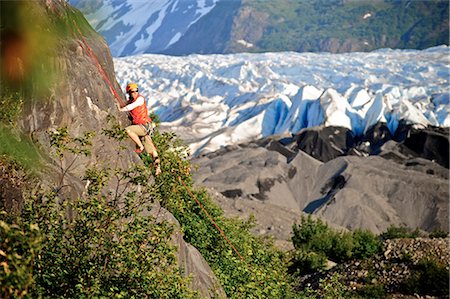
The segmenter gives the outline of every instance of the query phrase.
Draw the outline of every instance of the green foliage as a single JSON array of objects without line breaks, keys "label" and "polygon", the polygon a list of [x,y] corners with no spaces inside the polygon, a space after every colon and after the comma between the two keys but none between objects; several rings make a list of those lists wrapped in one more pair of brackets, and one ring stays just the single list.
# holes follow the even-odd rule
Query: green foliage
[{"label": "green foliage", "polygon": [[385,240],[391,239],[402,238],[416,238],[421,236],[420,231],[417,227],[415,230],[402,226],[398,226],[392,225],[391,226],[387,228],[387,230],[380,235],[381,238]]},{"label": "green foliage", "polygon": [[[65,188],[64,181],[65,177],[68,171],[72,169],[76,164],[76,162],[81,155],[88,156],[91,154],[90,148],[92,144],[92,138],[95,136],[95,132],[85,132],[83,136],[73,137],[69,134],[67,127],[63,127],[49,133],[50,141],[50,146],[54,149],[54,154],[59,161],[60,175],[59,185],[56,187],[59,192],[64,186]],[[70,162],[67,162],[70,158]]]},{"label": "green foliage", "polygon": [[365,259],[370,257],[376,254],[381,252],[382,248],[382,242],[378,236],[367,230],[355,230],[353,233],[354,248],[353,249],[353,258],[358,259]]},{"label": "green foliage", "polygon": [[21,113],[23,108],[24,100],[23,94],[17,91],[11,91],[7,88],[1,88],[0,99],[0,123],[5,124],[11,126],[15,126],[16,123]]},{"label": "green foliage", "polygon": [[336,273],[329,277],[324,278],[319,281],[319,286],[315,289],[309,287],[301,292],[300,293],[300,298],[317,299],[333,299],[348,298],[347,293],[345,289],[345,285],[340,281],[341,276]]},{"label": "green foliage", "polygon": [[350,292],[349,291],[350,298],[363,298],[378,299],[382,299],[387,298],[386,290],[385,290],[383,285],[377,284],[373,285],[370,285],[364,286],[354,291]]},{"label": "green foliage", "polygon": [[[48,193],[44,197],[34,199],[26,209],[26,221],[34,221],[41,227],[44,235],[45,250],[41,251],[35,265],[34,272],[36,283],[32,291],[34,295],[55,298],[101,297],[107,298],[118,297],[124,298],[139,297],[164,298],[191,298],[195,295],[188,288],[189,279],[183,277],[176,264],[176,248],[169,244],[173,228],[167,221],[157,222],[150,216],[144,216],[147,206],[129,191],[119,204],[113,205],[102,196],[96,195],[78,199],[68,202],[55,203],[58,199],[55,194]],[[68,210],[73,215],[72,219],[67,216]]]},{"label": "green foliage", "polygon": [[326,256],[322,253],[317,253],[312,251],[308,252],[301,249],[294,251],[294,255],[291,259],[288,269],[289,273],[295,277],[313,273],[319,271],[323,270],[325,268],[326,260]]},{"label": "green foliage", "polygon": [[[262,0],[258,1],[244,1],[244,5],[255,11],[269,16],[262,37],[256,44],[259,51],[298,51],[302,52],[311,51],[323,51],[324,44],[332,42],[343,44],[351,40],[364,51],[387,47],[423,49],[429,47],[448,43],[449,4],[446,0],[428,1],[409,1],[405,0],[385,1],[355,0],[356,1],[331,0],[297,1],[293,0],[267,1]],[[369,12],[371,17],[363,18]]]},{"label": "green foliage", "polygon": [[35,171],[39,170],[42,166],[42,153],[32,142],[29,137],[19,133],[15,133],[12,128],[4,125],[0,124],[0,154],[8,157],[18,163],[22,166],[30,170]]},{"label": "green foliage", "polygon": [[341,232],[343,233],[332,234],[330,239],[333,241],[333,245],[328,252],[328,255],[331,260],[338,262],[343,262],[351,259],[355,259],[354,252],[355,247],[354,242],[354,233],[350,232],[351,233]]},{"label": "green foliage", "polygon": [[90,155],[90,147],[92,144],[92,139],[95,134],[94,132],[86,132],[83,136],[75,137],[70,137],[67,127],[62,127],[64,128],[59,128],[53,132],[49,132],[50,138],[50,144],[56,151],[58,158],[63,158],[64,153],[68,152],[76,155],[81,154],[86,156]]},{"label": "green foliage", "polygon": [[124,141],[128,138],[128,134],[126,133],[125,129],[122,129],[119,123],[115,117],[108,114],[107,118],[107,122],[110,128],[103,128],[102,130],[102,134],[113,140],[120,142]]},{"label": "green foliage", "polygon": [[330,230],[326,224],[319,219],[315,220],[309,214],[307,218],[302,216],[300,225],[293,224],[293,234],[292,239],[294,247],[297,249],[301,248],[305,244],[309,242],[317,235],[329,232]]},{"label": "green foliage", "polygon": [[157,127],[160,123],[161,122],[159,117],[158,114],[154,113],[155,112],[150,112],[149,115],[150,119],[151,117],[152,123],[153,123],[157,125]]},{"label": "green foliage", "polygon": [[[166,221],[157,220],[150,215],[152,186],[148,184],[152,173],[144,166],[132,165],[127,169],[103,169],[91,168],[86,171],[87,192],[79,198],[61,199],[58,188],[51,191],[40,191],[28,199],[20,217],[7,217],[2,213],[1,232],[1,252],[3,271],[1,275],[3,298],[9,294],[27,295],[33,298],[84,298],[88,297],[105,298],[196,298],[197,294],[189,289],[189,278],[184,277],[176,262],[176,248],[171,242],[173,226]],[[52,134],[51,143],[56,150],[54,155],[64,160],[66,152],[77,155],[86,155],[91,135],[87,133],[80,137],[71,137],[64,128]],[[116,184],[115,188],[104,190],[107,182]],[[114,182],[109,181],[111,177],[115,178]]]},{"label": "green foliage", "polygon": [[449,233],[445,231],[438,229],[433,230],[429,235],[429,238],[445,238],[449,236]]},{"label": "green foliage", "polygon": [[[36,224],[29,223],[21,226],[0,220],[0,295],[4,298],[12,297],[15,298],[21,298],[27,295],[29,288],[34,284],[33,267],[38,259],[38,255],[42,248],[42,237],[39,228]],[[6,218],[6,212],[1,212],[1,218]]]},{"label": "green foliage", "polygon": [[326,259],[332,260],[336,262],[343,262],[352,259],[364,259],[372,256],[381,250],[382,244],[380,240],[373,234],[368,231],[356,230],[353,232],[339,232],[335,231],[329,227],[319,219],[315,220],[309,214],[308,217],[302,217],[300,224],[294,224],[292,240],[296,252],[291,260],[289,269],[291,273],[296,273],[296,275],[310,273],[324,268]]},{"label": "green foliage", "polygon": [[[229,298],[289,298],[293,296],[286,269],[286,260],[284,254],[275,248],[271,240],[254,236],[250,231],[254,224],[254,218],[243,221],[236,218],[226,218],[205,190],[194,188],[189,163],[186,158],[187,149],[173,133],[159,133],[157,129],[152,137],[157,146],[161,161],[162,174],[154,178],[154,168],[131,164],[127,169],[93,166],[85,171],[86,192],[78,198],[62,198],[60,194],[61,186],[51,191],[40,191],[28,200],[21,216],[13,219],[13,224],[22,229],[34,225],[39,228],[41,239],[32,267],[23,265],[32,276],[30,282],[12,286],[22,292],[24,288],[31,297],[72,298],[96,297],[109,298],[192,298],[198,296],[189,289],[189,279],[184,277],[176,262],[176,248],[169,242],[174,228],[166,221],[156,221],[148,211],[156,201],[170,211],[179,221],[185,240],[197,248],[213,270]],[[88,155],[93,136],[90,132],[78,137],[71,137],[66,127],[49,134],[54,156],[61,161],[61,177],[64,178],[76,157]],[[118,152],[122,150],[123,135],[121,128],[113,126],[111,130],[104,130],[103,134],[118,142]],[[211,221],[210,216],[221,229],[226,239]],[[229,242],[238,250],[243,259],[238,256]]]},{"label": "green foliage", "polygon": [[[185,240],[197,248],[214,271],[229,298],[284,298],[290,295],[290,288],[286,271],[284,255],[274,247],[272,242],[253,235],[250,230],[254,225],[254,219],[243,221],[236,218],[225,218],[222,209],[213,202],[206,190],[194,188],[190,171],[191,167],[188,161],[184,158],[188,150],[173,133],[166,133],[160,134],[156,131],[152,138],[158,149],[161,164],[162,172],[155,180],[156,193],[162,205],[176,217],[182,228]],[[228,239],[242,256],[243,261],[233,249],[214,224],[219,226]]]},{"label": "green foliage", "polygon": [[28,169],[35,170],[41,167],[40,160],[41,153],[33,144],[28,136],[25,136],[18,132],[16,124],[22,114],[25,100],[23,92],[18,89],[14,89],[8,88],[1,80],[0,82],[0,155],[6,155]]},{"label": "green foliage", "polygon": [[403,287],[404,291],[409,294],[431,295],[438,296],[443,296],[448,295],[449,285],[449,273],[445,265],[440,264],[434,260],[430,259],[423,259],[418,263],[409,279],[406,282]]},{"label": "green foliage", "polygon": [[89,182],[87,185],[87,191],[88,195],[100,195],[101,190],[105,187],[110,178],[110,174],[108,170],[104,169],[91,168],[86,170],[85,175],[82,180]]}]

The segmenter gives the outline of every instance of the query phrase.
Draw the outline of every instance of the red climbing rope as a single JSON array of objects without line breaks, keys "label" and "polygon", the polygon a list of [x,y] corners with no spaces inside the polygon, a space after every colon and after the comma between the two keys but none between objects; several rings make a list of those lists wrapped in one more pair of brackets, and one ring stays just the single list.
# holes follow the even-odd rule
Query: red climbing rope
[{"label": "red climbing rope", "polygon": [[196,202],[207,216],[209,219],[220,233],[227,242],[232,248],[234,251],[239,257],[246,265],[249,269],[250,270],[252,271],[252,269],[230,240],[227,237],[223,231],[200,202],[185,183],[181,178],[182,177],[178,176],[179,181],[180,181],[189,193],[190,194],[192,198],[194,198]]},{"label": "red climbing rope", "polygon": [[[107,76],[103,68],[99,62],[98,58],[86,40],[78,26],[74,20],[72,20],[75,27],[78,32],[80,40],[78,40],[78,43],[97,68],[105,80],[114,96],[119,102],[119,103],[123,105],[125,104],[115,89],[113,85]],[[62,15],[54,5],[52,0],[49,0],[48,2],[59,17],[65,21],[64,23],[74,37],[77,38],[77,36],[69,25],[64,19]]]}]

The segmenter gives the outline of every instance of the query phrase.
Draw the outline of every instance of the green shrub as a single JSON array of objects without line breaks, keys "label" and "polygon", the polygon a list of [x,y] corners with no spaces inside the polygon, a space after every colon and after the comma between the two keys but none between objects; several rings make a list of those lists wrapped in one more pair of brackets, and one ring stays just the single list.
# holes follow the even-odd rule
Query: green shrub
[{"label": "green shrub", "polygon": [[348,298],[348,294],[345,285],[340,281],[341,275],[335,272],[331,277],[327,277],[322,279],[320,279],[318,287],[315,289],[309,287],[304,290],[300,292],[300,298],[311,299],[337,299]]},{"label": "green shrub", "polygon": [[317,252],[319,252],[324,253],[327,257],[332,250],[333,250],[333,246],[335,242],[335,236],[334,232],[330,231],[326,231],[328,232],[323,232],[315,235],[311,237],[310,241],[304,246],[304,248]]},{"label": "green shrub", "polygon": [[380,252],[382,248],[382,242],[378,236],[369,231],[365,230],[355,230],[353,233],[353,240],[354,244],[353,253],[353,258],[358,259],[365,259],[370,257]]},{"label": "green shrub", "polygon": [[383,285],[379,284],[375,284],[377,285],[367,285],[357,289],[357,290],[350,292],[350,298],[360,298],[379,299],[383,299],[387,297],[386,291]]},{"label": "green shrub", "polygon": [[449,236],[449,233],[440,229],[436,229],[434,230],[429,234],[429,238],[445,238]]},{"label": "green shrub", "polygon": [[329,227],[319,219],[315,220],[309,214],[307,218],[303,216],[301,218],[300,224],[293,224],[293,232],[292,241],[295,249],[299,249],[310,242],[314,236],[321,234],[326,233],[330,231]]},{"label": "green shrub", "polygon": [[[33,267],[36,263],[39,254],[43,245],[41,233],[37,225],[31,223],[21,226],[0,220],[0,294],[2,298],[21,298],[28,295],[29,289],[34,283]],[[5,219],[8,216],[2,211],[1,218]]]},{"label": "green shrub", "polygon": [[343,262],[351,259],[353,256],[354,245],[353,234],[351,233],[341,232],[343,233],[333,233],[332,238],[333,245],[328,254],[329,258],[334,261],[340,263],[338,262]]},{"label": "green shrub", "polygon": [[[153,217],[143,216],[146,206],[141,204],[132,194],[128,194],[120,206],[112,205],[104,196],[93,196],[57,203],[58,199],[50,193],[45,195],[42,199],[36,199],[27,206],[25,223],[31,220],[39,225],[43,233],[43,242],[44,248],[39,255],[39,259],[35,262],[34,275],[36,283],[31,292],[37,297],[68,298],[91,297],[116,297],[129,298],[135,296],[144,296],[162,298],[191,298],[195,295],[189,288],[189,280],[183,277],[176,264],[176,248],[169,244],[173,227],[167,222],[157,222]],[[72,219],[67,218],[67,210],[74,215]]]},{"label": "green shrub", "polygon": [[389,239],[402,238],[415,238],[420,237],[420,232],[418,228],[414,230],[411,229],[403,226],[399,226],[391,225],[387,230],[380,235],[381,238],[385,240]]},{"label": "green shrub", "polygon": [[300,224],[293,224],[293,233],[292,240],[295,248],[313,252],[320,253],[332,260],[338,262],[349,260],[352,256],[352,251],[354,247],[352,234],[350,233],[339,232],[334,230],[329,227],[319,219],[315,220],[314,221],[310,215],[306,218],[302,216]]},{"label": "green shrub", "polygon": [[325,255],[321,253],[311,252],[307,252],[300,249],[295,251],[294,255],[291,259],[288,269],[289,273],[295,277],[313,273],[324,269],[326,264],[327,259]]},{"label": "green shrub", "polygon": [[441,265],[434,260],[430,259],[423,259],[418,263],[409,279],[405,283],[403,287],[404,291],[409,294],[431,295],[436,296],[443,296],[448,295],[449,285],[449,273],[445,265]]},{"label": "green shrub", "polygon": [[293,232],[292,239],[295,250],[294,254],[290,261],[289,272],[297,275],[310,273],[323,268],[326,258],[339,263],[354,259],[364,259],[372,256],[381,251],[382,245],[382,241],[372,233],[368,231],[360,230],[356,230],[353,232],[341,232],[333,230],[319,219],[314,221],[310,215],[307,217],[302,217],[300,223],[293,225]]}]

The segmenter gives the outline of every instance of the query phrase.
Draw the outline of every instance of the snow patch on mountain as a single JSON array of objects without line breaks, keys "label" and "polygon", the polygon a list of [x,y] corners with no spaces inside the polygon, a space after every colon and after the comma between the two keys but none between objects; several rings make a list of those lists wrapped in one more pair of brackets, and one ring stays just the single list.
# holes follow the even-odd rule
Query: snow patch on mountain
[{"label": "snow patch on mountain", "polygon": [[[95,29],[98,32],[103,35],[111,49],[113,56],[121,56],[132,55],[147,52],[159,52],[167,48],[179,40],[186,31],[203,16],[207,14],[216,4],[217,0],[149,0],[145,1],[139,0],[103,0],[99,6],[92,12],[85,14],[86,18]],[[76,6],[82,7],[84,3],[92,0],[71,0]]]},{"label": "snow patch on mountain", "polygon": [[344,54],[283,52],[279,53],[214,55],[193,55],[181,57],[147,54],[114,59],[117,77],[122,87],[132,80],[140,86],[140,91],[148,100],[149,108],[157,113],[162,121],[162,127],[175,131],[189,144],[193,153],[212,151],[224,146],[275,134],[295,133],[302,129],[321,125],[347,127],[357,135],[363,134],[378,122],[385,122],[393,134],[401,121],[420,126],[432,125],[450,127],[449,82],[450,58],[448,46],[440,46],[424,50],[399,50],[383,49],[368,53],[348,53]]}]

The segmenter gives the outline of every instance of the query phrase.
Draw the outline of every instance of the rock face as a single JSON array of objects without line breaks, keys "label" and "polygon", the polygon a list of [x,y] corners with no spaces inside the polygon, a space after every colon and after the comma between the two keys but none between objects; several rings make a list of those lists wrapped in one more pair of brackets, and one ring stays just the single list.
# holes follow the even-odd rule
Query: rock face
[{"label": "rock face", "polygon": [[448,169],[449,167],[449,128],[436,128],[432,129],[428,128],[423,130],[419,130],[415,129],[411,130],[410,135],[405,139],[404,146],[412,151],[417,155],[428,160],[432,160]]},{"label": "rock face", "polygon": [[[334,128],[331,132],[342,131],[343,138],[335,138],[324,131],[313,131],[311,135],[277,140],[273,138],[227,148],[193,159],[193,163],[199,166],[194,178],[201,184],[213,189],[233,202],[251,201],[276,215],[278,209],[292,211],[298,214],[309,213],[318,216],[332,224],[350,229],[363,228],[378,234],[384,231],[391,225],[404,226],[430,231],[437,229],[448,231],[448,201],[449,193],[448,170],[437,163],[420,157],[422,153],[416,153],[408,148],[408,142],[399,143],[391,140],[376,150],[381,154],[377,156],[368,156],[372,149],[356,151],[355,145],[348,151],[350,138],[346,138],[346,130]],[[311,149],[312,154],[326,161],[319,161],[299,149]],[[289,230],[293,221],[292,217],[284,226]],[[287,234],[278,234],[279,239],[285,239]]]},{"label": "rock face", "polygon": [[[119,114],[116,103],[121,101],[114,97],[110,86],[107,81],[111,82],[113,88],[121,95],[120,98],[123,104],[125,99],[115,79],[112,58],[107,45],[101,37],[91,29],[81,36],[75,28],[69,29],[60,23],[68,32],[66,38],[58,40],[57,44],[48,52],[50,64],[44,66],[42,73],[59,73],[59,79],[49,87],[43,95],[31,92],[25,100],[24,112],[19,124],[21,132],[30,135],[35,143],[46,153],[51,152],[48,131],[66,126],[71,135],[77,136],[87,131],[92,131],[96,133],[95,141],[92,146],[92,152],[90,156],[80,158],[75,166],[66,174],[64,184],[72,187],[65,195],[78,196],[85,190],[81,180],[86,169],[93,165],[106,165],[116,162],[118,166],[126,167],[131,162],[139,163],[139,158],[134,154],[131,141],[129,145],[129,152],[118,158],[116,149],[110,146],[110,140],[101,134],[102,129],[108,129],[108,116],[113,116],[120,122],[122,127],[129,124],[124,113]],[[214,275],[204,259],[195,248],[184,241],[180,232],[174,238],[174,242],[178,245],[180,265],[185,267],[186,275],[190,274],[194,275],[193,288],[198,290],[206,297],[215,297],[224,293],[222,289],[218,286]],[[76,15],[78,22],[83,16],[64,1],[40,1],[32,2],[34,11],[43,18],[51,20],[48,27],[40,30],[48,31],[57,30],[54,24],[61,22],[55,10],[60,14],[71,16]],[[20,208],[20,194],[19,185],[13,181],[14,177],[5,177],[4,172],[0,178],[1,182],[8,180],[8,189],[2,189],[0,193],[2,198],[12,194],[14,198],[10,203],[2,203],[6,208],[15,209]],[[48,167],[42,171],[42,181],[46,182],[51,185],[58,180],[57,173],[57,161],[52,160],[52,156],[45,156]],[[167,212],[166,218],[175,218]],[[35,81],[40,78],[30,78]],[[216,294],[209,291],[216,290]]]},{"label": "rock face", "polygon": [[350,129],[331,126],[333,127],[317,127],[300,131],[298,135],[295,136],[295,140],[297,144],[297,148],[307,153],[318,160],[325,162],[329,161],[339,156],[345,155],[355,144],[355,138],[353,133]]},{"label": "rock face", "polygon": [[347,155],[365,156],[370,155],[379,155],[383,150],[386,143],[392,140],[397,144],[396,151],[410,157],[420,157],[429,160],[434,161],[445,168],[449,168],[449,128],[433,127],[432,126],[420,129],[404,123],[400,124],[396,131],[392,134],[385,123],[376,123],[362,136],[357,137],[352,131],[346,128],[330,126],[331,127],[316,127],[304,129],[294,136],[292,140],[283,141],[286,143],[292,143],[289,148],[302,150],[322,162],[326,162],[340,156]]}]

